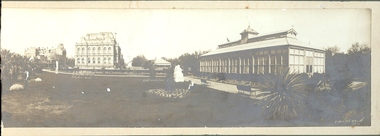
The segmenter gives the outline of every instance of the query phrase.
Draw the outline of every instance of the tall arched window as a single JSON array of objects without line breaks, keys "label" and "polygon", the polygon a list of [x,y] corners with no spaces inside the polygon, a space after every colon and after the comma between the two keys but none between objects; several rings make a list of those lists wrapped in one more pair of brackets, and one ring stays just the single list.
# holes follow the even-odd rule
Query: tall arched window
[{"label": "tall arched window", "polygon": [[100,54],[101,50],[101,49],[102,48],[98,47],[97,53]]},{"label": "tall arched window", "polygon": [[89,47],[87,48],[88,54],[91,54],[91,48]]},{"label": "tall arched window", "polygon": [[77,58],[77,63],[80,64],[80,58]]},{"label": "tall arched window", "polygon": [[91,59],[89,58],[87,58],[88,64],[92,63],[91,62]]},{"label": "tall arched window", "polygon": [[94,64],[96,64],[96,62],[95,58],[92,58],[93,65]]},{"label": "tall arched window", "polygon": [[111,54],[112,52],[111,51],[111,47],[108,48],[108,53]]},{"label": "tall arched window", "polygon": [[100,58],[96,59],[98,60],[98,64],[100,64]]},{"label": "tall arched window", "polygon": [[77,54],[80,54],[81,52],[81,50],[78,46],[77,50]]},{"label": "tall arched window", "polygon": [[82,50],[82,54],[85,54],[85,48],[83,46],[81,52]]},{"label": "tall arched window", "polygon": [[103,49],[103,54],[106,54],[107,48],[105,46]]},{"label": "tall arched window", "polygon": [[83,57],[82,59],[82,63],[84,64],[85,63],[85,59]]},{"label": "tall arched window", "polygon": [[96,48],[94,46],[92,51],[94,55],[95,53],[96,55],[96,50],[95,52]]},{"label": "tall arched window", "polygon": [[108,64],[111,64],[111,58],[108,58]]},{"label": "tall arched window", "polygon": [[103,58],[103,64],[106,64],[107,60],[106,58]]}]

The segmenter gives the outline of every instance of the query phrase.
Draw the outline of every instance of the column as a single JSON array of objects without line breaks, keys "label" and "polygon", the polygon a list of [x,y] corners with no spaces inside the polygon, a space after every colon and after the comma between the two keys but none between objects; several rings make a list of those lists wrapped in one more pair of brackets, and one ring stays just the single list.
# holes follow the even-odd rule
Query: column
[{"label": "column", "polygon": [[241,68],[242,66],[241,60],[241,57],[239,57],[238,67],[237,72],[238,73],[242,73],[241,69],[242,70]]},{"label": "column", "polygon": [[213,59],[211,59],[211,73],[213,73],[213,71],[214,65],[213,67],[214,63],[213,65]]},{"label": "column", "polygon": [[222,65],[221,60],[219,57],[219,61],[218,65],[219,63],[218,68],[218,73],[221,73],[222,69],[222,67],[221,63]]},{"label": "column", "polygon": [[251,62],[252,72],[251,70],[252,73],[250,74],[254,74],[255,71],[254,68],[255,65],[254,64],[255,60],[253,54],[252,56],[252,62],[251,60],[252,64]]},{"label": "column", "polygon": [[227,73],[231,73],[231,61],[229,57],[228,59],[227,72]]}]

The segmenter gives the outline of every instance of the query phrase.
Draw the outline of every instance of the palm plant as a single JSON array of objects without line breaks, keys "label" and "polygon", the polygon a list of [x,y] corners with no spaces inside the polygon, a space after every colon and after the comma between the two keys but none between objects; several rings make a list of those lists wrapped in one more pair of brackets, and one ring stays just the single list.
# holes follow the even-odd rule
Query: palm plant
[{"label": "palm plant", "polygon": [[305,77],[295,71],[288,68],[279,70],[276,74],[270,75],[265,75],[263,78],[263,82],[260,88],[264,91],[269,93],[263,93],[264,98],[257,103],[262,107],[263,111],[267,118],[272,119],[291,119],[295,117],[301,113],[304,107],[303,99],[305,98],[307,92],[305,90],[306,83],[305,82]]}]

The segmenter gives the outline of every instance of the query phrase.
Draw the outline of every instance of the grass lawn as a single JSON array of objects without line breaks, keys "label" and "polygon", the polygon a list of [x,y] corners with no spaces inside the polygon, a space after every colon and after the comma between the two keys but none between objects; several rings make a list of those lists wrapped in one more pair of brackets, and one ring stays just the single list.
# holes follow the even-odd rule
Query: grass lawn
[{"label": "grass lawn", "polygon": [[[28,89],[17,91],[6,91],[2,96],[2,104],[3,120],[6,127],[94,127],[179,127],[230,126],[244,126],[252,121],[253,117],[251,113],[253,106],[253,100],[246,97],[208,89],[206,87],[198,86],[184,98],[167,98],[144,92],[149,89],[166,87],[164,81],[148,82],[143,82],[146,78],[141,78],[131,77],[127,78],[113,77],[95,77],[91,79],[83,79],[71,78],[71,75],[57,75],[50,73],[44,73],[39,76],[43,82],[30,82]],[[105,91],[108,86],[111,92]]]},{"label": "grass lawn", "polygon": [[[264,119],[264,115],[261,114],[261,107],[253,104],[257,101],[242,95],[228,93],[210,89],[204,86],[195,86],[191,92],[183,98],[168,98],[145,92],[150,89],[159,88],[165,88],[165,83],[163,79],[151,82],[142,82],[150,78],[138,77],[94,77],[91,79],[83,79],[71,78],[71,75],[55,74],[45,72],[39,76],[43,82],[30,82],[28,88],[24,90],[14,91],[3,91],[2,100],[2,117],[5,127],[206,127],[242,127],[265,126],[316,126],[321,125],[320,122],[312,122],[306,118],[301,118],[290,121],[272,120]],[[322,125],[334,125],[334,121],[332,121]],[[110,88],[110,92],[105,91]]]}]

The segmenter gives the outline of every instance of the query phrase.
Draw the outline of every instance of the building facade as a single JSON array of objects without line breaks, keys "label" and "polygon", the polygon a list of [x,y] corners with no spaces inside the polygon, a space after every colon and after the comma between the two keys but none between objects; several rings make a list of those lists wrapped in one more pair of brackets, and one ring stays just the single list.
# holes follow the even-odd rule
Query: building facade
[{"label": "building facade", "polygon": [[171,63],[161,58],[155,58],[155,60],[151,60],[155,63],[153,65],[155,66],[156,70],[170,69],[169,68],[171,67]]},{"label": "building facade", "polygon": [[116,68],[118,64],[120,64],[122,60],[123,62],[121,51],[121,49],[116,39],[114,34],[110,32],[102,32],[98,33],[91,33],[86,35],[82,37],[80,41],[76,43],[75,48],[75,66],[80,68],[81,69],[87,69]]},{"label": "building facade", "polygon": [[24,53],[24,57],[25,56],[28,58],[33,57],[37,57],[39,54],[39,52],[38,48],[32,47],[25,49]]},{"label": "building facade", "polygon": [[57,47],[53,48],[55,47],[48,48],[50,47],[33,47],[27,48],[24,52],[24,56],[28,57],[29,58],[36,58],[40,60],[40,62],[45,63],[49,63],[56,60],[65,61],[66,57],[66,50],[63,44],[61,43]]},{"label": "building facade", "polygon": [[325,51],[311,46],[296,39],[297,32],[293,28],[288,30],[262,35],[258,35],[259,33],[251,28],[249,27],[241,33],[241,40],[219,45],[217,49],[201,56],[200,59],[200,72],[203,74],[222,73],[227,75],[241,75],[264,74],[276,73],[279,70],[283,68],[289,68],[297,72],[310,74],[317,73],[325,73]]}]

